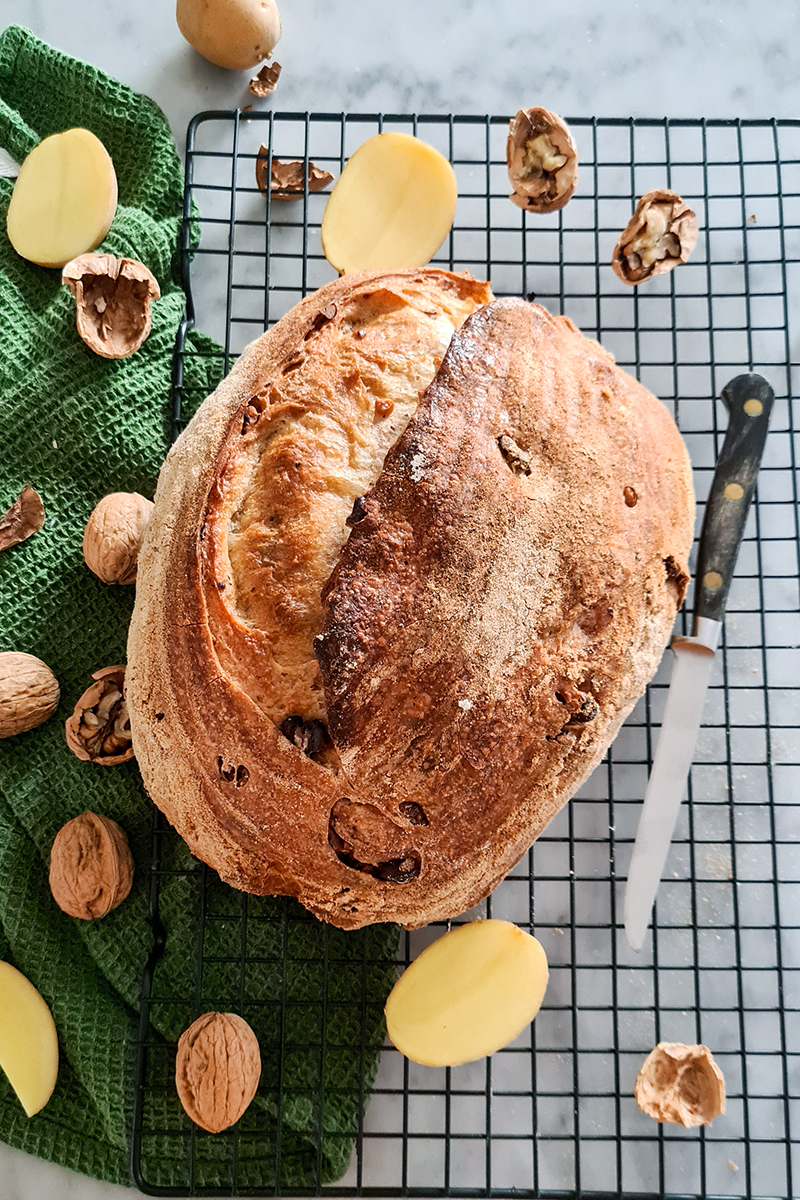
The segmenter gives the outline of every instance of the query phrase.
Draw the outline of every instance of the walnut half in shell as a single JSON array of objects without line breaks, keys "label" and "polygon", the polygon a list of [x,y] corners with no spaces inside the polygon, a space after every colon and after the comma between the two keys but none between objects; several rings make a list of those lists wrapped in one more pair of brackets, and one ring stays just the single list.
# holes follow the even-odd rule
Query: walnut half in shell
[{"label": "walnut half in shell", "polygon": [[67,263],[62,272],[62,283],[69,288],[76,300],[78,334],[89,348],[99,356],[109,359],[125,358],[138,350],[151,330],[150,302],[160,297],[159,285],[151,272],[138,261],[106,254],[86,253]]},{"label": "walnut half in shell", "polygon": [[82,694],[66,724],[66,738],[69,746],[79,759],[107,766],[120,764],[134,757],[125,692],[125,666],[117,665],[94,672],[92,677],[95,682]]},{"label": "walnut half in shell", "polygon": [[725,1089],[724,1078],[709,1049],[702,1045],[687,1045],[676,1043],[660,1043],[646,1058],[636,1081],[634,1095],[639,1108],[660,1123],[678,1123],[687,1128],[711,1123],[714,1118],[725,1113]]},{"label": "walnut half in shell", "polygon": [[667,189],[656,189],[642,196],[633,215],[621,235],[612,255],[611,266],[620,279],[633,286],[653,276],[666,272],[687,261],[697,242],[698,226],[696,215],[677,193]]},{"label": "walnut half in shell", "polygon": [[509,178],[513,189],[510,199],[520,208],[541,213],[548,213],[564,207],[571,197],[577,185],[577,148],[566,124],[559,116],[542,108],[535,107],[525,110],[519,110],[511,122],[507,143],[507,161]]}]

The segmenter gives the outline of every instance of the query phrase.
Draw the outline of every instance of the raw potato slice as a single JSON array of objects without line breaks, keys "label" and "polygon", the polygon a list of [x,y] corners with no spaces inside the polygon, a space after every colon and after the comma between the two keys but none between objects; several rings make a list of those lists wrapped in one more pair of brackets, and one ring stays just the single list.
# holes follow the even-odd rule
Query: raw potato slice
[{"label": "raw potato slice", "polygon": [[12,246],[24,258],[44,267],[64,267],[71,259],[94,249],[102,241],[111,225],[117,207],[117,183],[113,163],[101,141],[87,129],[74,128],[45,138],[33,149],[23,163],[12,194],[7,215],[7,230]]},{"label": "raw potato slice", "polygon": [[0,1064],[29,1118],[42,1109],[50,1097],[55,1086],[58,1068],[58,1045],[55,1025],[50,1010],[38,991],[20,972],[9,963],[0,961]]},{"label": "raw potato slice", "polygon": [[370,137],[350,158],[332,192],[323,217],[321,233],[324,252],[329,262],[341,273],[366,269],[385,270],[420,267],[429,262],[449,231],[454,218],[457,198],[457,185],[452,166],[437,150],[409,134],[391,132]]},{"label": "raw potato slice", "polygon": [[398,980],[388,998],[385,1009],[388,1035],[398,1050],[411,1060],[430,1067],[455,1066],[487,1056],[513,1041],[537,1015],[549,980],[546,953],[536,939],[513,924],[496,919],[470,923],[448,933],[425,949]]}]

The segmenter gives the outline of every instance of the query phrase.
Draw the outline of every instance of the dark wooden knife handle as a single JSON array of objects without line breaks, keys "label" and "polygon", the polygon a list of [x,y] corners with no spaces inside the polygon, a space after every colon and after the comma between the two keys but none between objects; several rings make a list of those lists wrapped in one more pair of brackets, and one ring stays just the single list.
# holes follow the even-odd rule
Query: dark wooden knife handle
[{"label": "dark wooden knife handle", "polygon": [[728,383],[720,395],[729,412],[729,423],[717,462],[706,506],[700,541],[696,575],[695,616],[722,622],[730,587],[765,445],[774,398],[773,390],[764,378],[756,374],[743,374]]}]

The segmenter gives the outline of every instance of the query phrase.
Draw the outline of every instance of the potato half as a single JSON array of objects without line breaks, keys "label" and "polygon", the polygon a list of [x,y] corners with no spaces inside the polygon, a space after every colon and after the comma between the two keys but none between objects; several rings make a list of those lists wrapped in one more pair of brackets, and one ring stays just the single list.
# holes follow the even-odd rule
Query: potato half
[{"label": "potato half", "polygon": [[324,253],[331,264],[341,273],[360,270],[390,270],[423,266],[431,260],[451,228],[457,203],[457,184],[452,165],[434,148],[410,134],[390,132],[371,137],[352,155],[335,185],[323,216],[321,234]]},{"label": "potato half", "polygon": [[498,920],[478,921],[456,928],[426,948],[397,981],[385,1005],[388,1036],[399,1051],[414,1062],[431,1067],[455,1066],[490,1055],[516,1039],[539,1011],[549,978],[546,955],[538,940],[512,923]]},{"label": "potato half", "polygon": [[62,267],[72,259],[97,247],[109,230],[117,208],[117,180],[112,160],[101,141],[88,129],[74,128],[43,139],[24,160],[11,197],[7,214],[7,230],[12,246],[24,258],[43,267]]}]

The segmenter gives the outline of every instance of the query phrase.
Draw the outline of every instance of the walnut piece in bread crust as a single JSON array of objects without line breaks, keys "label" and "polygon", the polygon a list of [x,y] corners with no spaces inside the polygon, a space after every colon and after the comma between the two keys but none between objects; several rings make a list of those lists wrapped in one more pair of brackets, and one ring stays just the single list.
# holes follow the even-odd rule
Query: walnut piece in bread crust
[{"label": "walnut piece in bread crust", "polygon": [[489,300],[487,285],[430,269],[346,276],[305,300],[251,347],[201,410],[166,459],[140,560],[126,676],[134,744],[147,788],[195,853],[240,889],[295,896],[316,915],[346,929],[391,919],[411,928],[460,913],[491,891],[598,762],[659,663],[685,590],[693,524],[691,473],[686,449],[666,408],[565,319],[518,300]]}]

